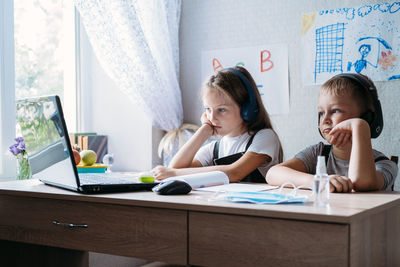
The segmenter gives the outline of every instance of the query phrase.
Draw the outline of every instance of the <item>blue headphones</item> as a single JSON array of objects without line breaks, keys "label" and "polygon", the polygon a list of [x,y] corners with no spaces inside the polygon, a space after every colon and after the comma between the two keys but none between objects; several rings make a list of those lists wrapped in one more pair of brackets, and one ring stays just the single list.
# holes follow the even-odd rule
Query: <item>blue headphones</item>
[{"label": "blue headphones", "polygon": [[250,82],[246,76],[244,74],[237,70],[233,68],[227,68],[223,70],[228,70],[232,72],[237,76],[238,76],[246,89],[249,97],[248,101],[245,102],[241,107],[241,115],[242,119],[248,122],[253,121],[256,117],[259,111],[259,108],[254,90]]},{"label": "blue headphones", "polygon": [[336,78],[343,77],[349,79],[355,82],[361,86],[361,87],[365,88],[372,98],[375,111],[369,109],[360,116],[360,118],[365,120],[369,124],[370,128],[371,138],[377,138],[381,133],[383,129],[383,116],[382,111],[381,104],[375,92],[376,90],[369,80],[361,75],[353,73],[343,73],[335,76],[332,78]]}]

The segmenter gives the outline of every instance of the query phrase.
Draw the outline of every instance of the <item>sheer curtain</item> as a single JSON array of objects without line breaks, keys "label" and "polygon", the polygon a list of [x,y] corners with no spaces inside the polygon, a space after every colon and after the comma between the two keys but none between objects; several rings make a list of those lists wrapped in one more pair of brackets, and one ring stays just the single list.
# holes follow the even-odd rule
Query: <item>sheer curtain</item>
[{"label": "sheer curtain", "polygon": [[140,1],[130,0],[74,0],[96,55],[105,70],[118,86],[130,99],[134,104],[147,113],[152,122],[153,126],[166,131],[178,130],[182,126],[183,116],[181,94],[179,86],[179,25],[181,4],[181,0],[144,0]]}]

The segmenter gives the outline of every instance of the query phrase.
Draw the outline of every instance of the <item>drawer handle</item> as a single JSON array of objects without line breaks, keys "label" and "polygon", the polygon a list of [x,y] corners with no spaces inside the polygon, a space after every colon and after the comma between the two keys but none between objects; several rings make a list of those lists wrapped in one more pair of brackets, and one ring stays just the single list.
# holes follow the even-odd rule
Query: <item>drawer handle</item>
[{"label": "drawer handle", "polygon": [[60,226],[71,229],[76,228],[88,228],[88,225],[86,224],[81,224],[65,223],[59,222],[55,220],[54,222],[53,220],[53,224],[57,226]]}]

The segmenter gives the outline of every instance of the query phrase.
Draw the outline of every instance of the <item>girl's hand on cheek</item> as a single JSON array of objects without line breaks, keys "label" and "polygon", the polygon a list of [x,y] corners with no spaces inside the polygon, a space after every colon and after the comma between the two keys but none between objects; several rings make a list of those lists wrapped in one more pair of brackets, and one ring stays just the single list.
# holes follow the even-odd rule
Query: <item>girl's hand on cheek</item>
[{"label": "girl's hand on cheek", "polygon": [[353,188],[353,186],[352,181],[347,177],[338,175],[334,174],[336,175],[329,175],[330,187],[330,192],[340,192],[345,193],[352,192]]},{"label": "girl's hand on cheek", "polygon": [[201,118],[200,119],[202,124],[208,123],[209,121],[207,117],[206,112],[204,112],[201,116]]},{"label": "girl's hand on cheek", "polygon": [[210,130],[210,136],[214,135],[215,131],[214,126],[212,123],[207,117],[206,113],[204,112],[201,117],[201,121],[202,125],[206,125]]}]

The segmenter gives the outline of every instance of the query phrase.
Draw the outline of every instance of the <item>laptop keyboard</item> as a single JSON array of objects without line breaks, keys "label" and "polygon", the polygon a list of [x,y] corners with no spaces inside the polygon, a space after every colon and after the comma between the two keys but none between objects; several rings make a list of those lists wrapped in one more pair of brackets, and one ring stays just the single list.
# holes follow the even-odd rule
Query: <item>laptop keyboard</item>
[{"label": "laptop keyboard", "polygon": [[89,184],[87,185],[94,184],[129,184],[137,182],[135,178],[129,176],[130,180],[121,178],[125,176],[119,175],[106,175],[102,174],[84,173],[79,174],[79,175],[79,176],[81,184]]}]

